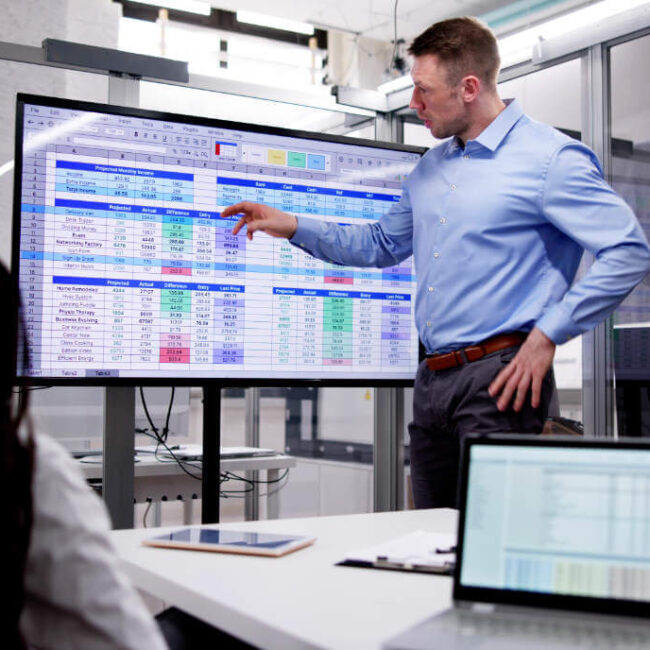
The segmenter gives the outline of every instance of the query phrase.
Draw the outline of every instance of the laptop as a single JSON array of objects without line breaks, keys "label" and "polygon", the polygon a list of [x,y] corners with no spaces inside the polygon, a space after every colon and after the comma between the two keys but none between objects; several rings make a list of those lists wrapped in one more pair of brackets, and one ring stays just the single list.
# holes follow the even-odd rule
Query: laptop
[{"label": "laptop", "polygon": [[454,607],[404,632],[384,644],[384,650],[524,650],[631,649],[650,648],[650,446],[639,440],[612,441],[528,436],[471,436],[464,440],[461,464],[457,561],[453,587]]}]

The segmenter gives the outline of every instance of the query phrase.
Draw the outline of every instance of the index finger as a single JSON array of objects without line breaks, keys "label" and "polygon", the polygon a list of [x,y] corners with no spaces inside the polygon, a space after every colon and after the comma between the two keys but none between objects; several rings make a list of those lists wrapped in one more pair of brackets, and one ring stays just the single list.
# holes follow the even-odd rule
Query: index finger
[{"label": "index finger", "polygon": [[232,232],[233,235],[237,235],[244,225],[246,225],[246,218],[245,216],[240,218],[236,225],[233,227]]},{"label": "index finger", "polygon": [[246,212],[246,202],[241,202],[227,207],[221,211],[221,217],[225,218],[234,214],[243,213],[241,212]]}]

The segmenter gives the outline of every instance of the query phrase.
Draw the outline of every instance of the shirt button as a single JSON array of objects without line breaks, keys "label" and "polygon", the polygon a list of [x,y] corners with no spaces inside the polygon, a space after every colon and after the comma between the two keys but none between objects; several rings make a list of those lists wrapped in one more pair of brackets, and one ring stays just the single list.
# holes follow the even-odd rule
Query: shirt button
[{"label": "shirt button", "polygon": [[456,190],[456,185],[454,184],[451,185],[451,190],[454,191]]},{"label": "shirt button", "polygon": [[431,321],[427,321],[426,325],[428,326],[426,327],[431,327]]},{"label": "shirt button", "polygon": [[436,252],[433,254],[434,258],[439,258],[440,254],[437,252]]},{"label": "shirt button", "polygon": [[445,224],[447,221],[448,220],[444,217],[441,217],[443,218],[439,218],[441,219],[439,220],[441,224]]},{"label": "shirt button", "polygon": [[429,294],[430,292],[431,294],[434,290],[435,289],[432,286],[428,287]]}]

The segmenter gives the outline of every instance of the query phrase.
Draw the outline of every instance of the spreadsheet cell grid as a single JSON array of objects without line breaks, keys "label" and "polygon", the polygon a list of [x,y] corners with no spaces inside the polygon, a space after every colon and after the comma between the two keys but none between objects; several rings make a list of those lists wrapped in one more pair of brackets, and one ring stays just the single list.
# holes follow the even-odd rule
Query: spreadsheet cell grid
[{"label": "spreadsheet cell grid", "polygon": [[[96,135],[74,124],[86,111],[25,104],[20,197],[20,281],[32,361],[29,372],[34,377],[107,376],[188,377],[250,372],[252,377],[276,370],[285,377],[346,377],[353,373],[369,378],[389,371],[405,378],[417,367],[417,336],[413,323],[415,280],[411,259],[385,269],[348,268],[316,260],[287,242],[258,233],[249,241],[245,228],[237,237],[231,233],[238,218],[222,219],[221,209],[241,201],[258,201],[290,213],[345,225],[368,224],[382,217],[400,198],[398,179],[405,177],[404,165],[413,167],[419,156],[369,147],[368,175],[353,176],[339,169],[339,151],[353,146],[222,129],[216,137],[214,128],[99,112],[91,119],[99,126]],[[365,159],[357,144],[354,157],[362,167]],[[146,142],[156,147],[149,152],[142,148]],[[391,165],[403,167],[391,174]]]}]

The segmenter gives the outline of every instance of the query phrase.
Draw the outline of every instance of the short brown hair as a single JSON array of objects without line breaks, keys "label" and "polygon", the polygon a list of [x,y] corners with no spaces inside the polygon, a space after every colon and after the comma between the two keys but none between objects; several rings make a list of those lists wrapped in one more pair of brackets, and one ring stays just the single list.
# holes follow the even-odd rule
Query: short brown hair
[{"label": "short brown hair", "polygon": [[491,30],[475,17],[457,17],[435,23],[414,39],[407,52],[415,57],[430,54],[436,55],[447,66],[448,84],[457,84],[466,74],[473,74],[490,86],[495,88],[500,65],[500,60],[496,38]]}]

